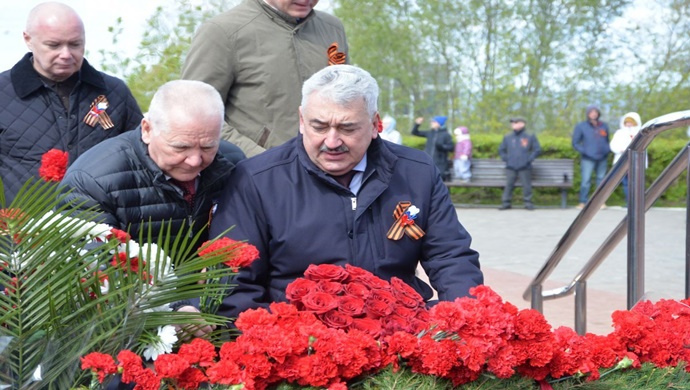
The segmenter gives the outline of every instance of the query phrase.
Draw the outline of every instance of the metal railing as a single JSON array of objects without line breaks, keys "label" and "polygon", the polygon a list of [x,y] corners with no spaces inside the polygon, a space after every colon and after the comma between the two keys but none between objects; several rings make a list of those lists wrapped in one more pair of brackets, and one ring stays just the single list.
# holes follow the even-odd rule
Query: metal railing
[{"label": "metal railing", "polygon": [[[533,309],[543,312],[543,301],[557,299],[575,293],[575,331],[582,336],[586,331],[586,284],[589,277],[614,249],[627,233],[627,305],[629,310],[644,295],[644,273],[645,213],[683,171],[687,172],[688,184],[690,184],[690,174],[688,152],[690,144],[686,145],[645,192],[645,180],[646,149],[656,136],[667,130],[690,125],[690,110],[668,114],[654,119],[644,124],[623,155],[604,178],[590,199],[562,237],[549,257],[523,294],[523,298],[530,301]],[[543,291],[543,284],[621,181],[629,172],[629,194],[627,215],[610,234],[570,283],[565,286],[547,291]],[[686,221],[686,244],[685,257],[686,261],[685,292],[686,298],[690,296],[690,238]],[[687,196],[686,204],[690,207],[690,196]]]}]

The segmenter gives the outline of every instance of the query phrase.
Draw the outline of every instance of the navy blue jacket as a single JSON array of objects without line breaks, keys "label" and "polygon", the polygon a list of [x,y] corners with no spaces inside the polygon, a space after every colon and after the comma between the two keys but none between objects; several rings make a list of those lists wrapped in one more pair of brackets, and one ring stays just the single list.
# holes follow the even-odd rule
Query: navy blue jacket
[{"label": "navy blue jacket", "polygon": [[587,120],[577,124],[574,130],[572,138],[572,146],[583,156],[581,157],[596,161],[605,160],[610,152],[609,139],[609,128],[607,123],[599,121],[594,125]]},{"label": "navy blue jacket", "polygon": [[499,147],[499,154],[502,160],[506,162],[506,168],[514,170],[520,170],[530,167],[532,162],[540,155],[541,151],[540,145],[536,136],[529,134],[523,129],[519,131],[512,131],[505,135]]},{"label": "navy blue jacket", "polygon": [[[374,139],[367,153],[367,163],[362,186],[357,196],[315,166],[308,157],[302,143],[302,136],[298,135],[285,144],[240,162],[231,176],[211,225],[210,235],[214,237],[234,225],[228,236],[237,240],[246,240],[258,248],[261,257],[251,267],[240,271],[236,279],[238,285],[230,296],[226,298],[218,314],[234,317],[246,309],[264,306],[273,301],[284,301],[286,285],[301,276],[310,264],[349,264],[366,269],[387,281],[396,276],[413,287],[427,300],[432,297],[432,289],[414,274],[420,261],[441,300],[449,300],[468,295],[469,288],[484,283],[477,252],[470,249],[471,237],[460,223],[447,189],[429,156],[418,150]],[[408,201],[421,210],[415,222],[426,234],[418,241],[406,236],[396,241],[387,238],[387,232],[394,222],[393,212],[400,201]]]},{"label": "navy blue jacket", "polygon": [[[85,59],[78,74],[79,78],[70,96],[69,113],[65,108],[56,92],[45,85],[33,66],[31,60],[31,53],[27,53],[13,68],[0,74],[0,176],[5,187],[5,194],[8,204],[15,197],[18,191],[30,177],[37,177],[43,154],[53,148],[68,152],[70,165],[85,151],[104,140],[118,135],[138,126],[142,118],[142,113],[130,91],[123,81],[96,70]],[[100,95],[105,95],[110,105],[106,111],[115,126],[107,130],[98,124],[93,128],[82,121],[90,110],[91,104]]]}]

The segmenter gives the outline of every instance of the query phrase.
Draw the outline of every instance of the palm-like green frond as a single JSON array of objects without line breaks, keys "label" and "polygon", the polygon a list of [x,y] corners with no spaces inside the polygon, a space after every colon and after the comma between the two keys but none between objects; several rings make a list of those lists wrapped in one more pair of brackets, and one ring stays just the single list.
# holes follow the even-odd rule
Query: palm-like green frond
[{"label": "palm-like green frond", "polygon": [[[66,389],[84,381],[89,374],[80,369],[80,357],[94,350],[114,355],[123,349],[142,350],[138,342],[143,331],[154,331],[159,326],[190,323],[224,325],[228,319],[207,313],[200,316],[169,311],[169,303],[205,296],[219,297],[226,293],[229,286],[218,282],[231,280],[234,273],[228,268],[221,265],[222,256],[197,257],[193,247],[199,236],[191,237],[187,234],[176,234],[177,239],[171,242],[171,227],[169,223],[156,237],[149,231],[146,236],[123,244],[114,239],[93,240],[95,232],[105,232],[107,227],[93,223],[97,215],[89,211],[66,215],[66,209],[56,208],[62,196],[54,183],[30,182],[23,188],[9,207],[0,209],[0,259],[4,271],[0,273],[0,285],[5,289],[0,295],[0,388],[43,388]],[[119,251],[127,252],[126,263],[130,264],[136,257],[140,266],[135,270],[112,266],[113,256]],[[153,245],[140,245],[136,242],[157,243]],[[108,287],[102,286],[107,278]]]}]

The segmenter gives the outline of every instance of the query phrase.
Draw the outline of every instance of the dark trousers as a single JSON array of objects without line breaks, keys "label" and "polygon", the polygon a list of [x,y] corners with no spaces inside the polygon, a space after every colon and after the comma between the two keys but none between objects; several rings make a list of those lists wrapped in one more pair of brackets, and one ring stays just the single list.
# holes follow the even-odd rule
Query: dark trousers
[{"label": "dark trousers", "polygon": [[522,185],[523,197],[525,205],[532,205],[532,188],[531,184],[532,174],[531,166],[523,169],[517,170],[506,168],[506,186],[505,186],[502,198],[503,205],[511,205],[514,188],[517,178],[519,177]]}]

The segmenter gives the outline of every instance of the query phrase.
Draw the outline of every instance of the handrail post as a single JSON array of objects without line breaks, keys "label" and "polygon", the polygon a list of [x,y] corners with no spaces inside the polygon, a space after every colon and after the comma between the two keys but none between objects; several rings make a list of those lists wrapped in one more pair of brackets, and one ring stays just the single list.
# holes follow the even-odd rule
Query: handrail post
[{"label": "handrail post", "polygon": [[576,282],[575,291],[575,303],[574,307],[575,313],[575,330],[577,334],[582,335],[586,334],[586,326],[587,320],[586,309],[587,303],[586,290],[586,286],[587,282],[582,280]]},{"label": "handrail post", "polygon": [[638,150],[628,149],[630,168],[628,174],[629,188],[628,211],[628,241],[627,246],[628,252],[627,273],[628,290],[627,299],[627,308],[630,309],[640,300],[644,293],[645,233],[645,174],[646,154],[646,150]]},{"label": "handrail post", "polygon": [[540,284],[536,284],[531,286],[531,308],[534,309],[543,314],[543,298],[542,294],[543,286]]},{"label": "handrail post", "polygon": [[[686,231],[685,254],[685,298],[690,298],[690,157],[688,160],[686,175],[686,188],[687,186],[686,195]],[[690,145],[685,147],[690,150]]]}]

